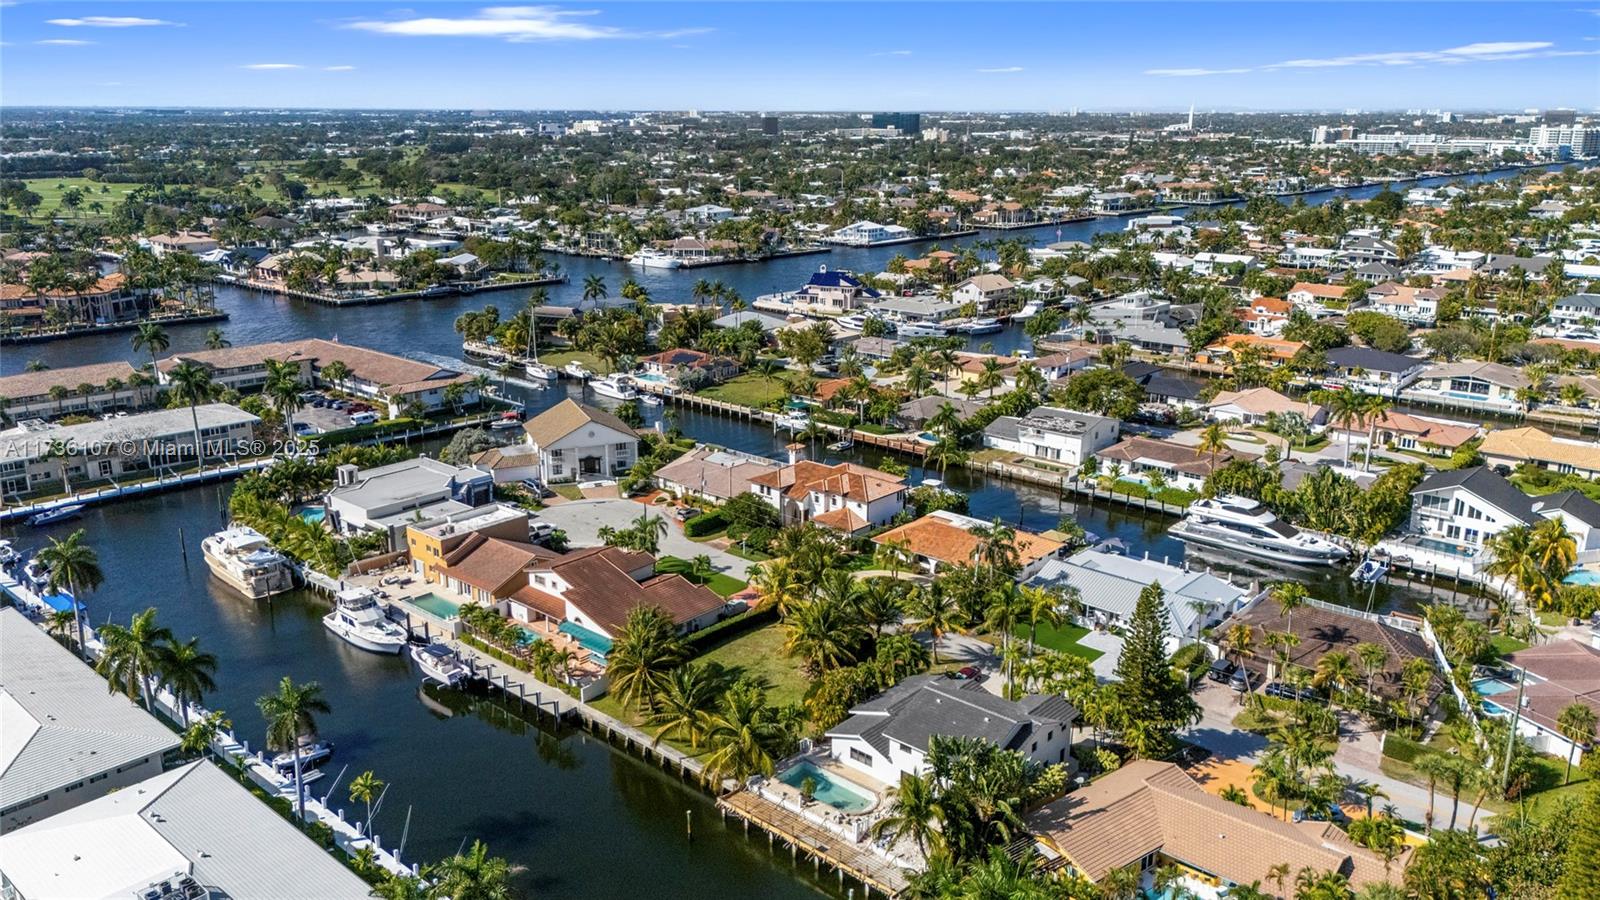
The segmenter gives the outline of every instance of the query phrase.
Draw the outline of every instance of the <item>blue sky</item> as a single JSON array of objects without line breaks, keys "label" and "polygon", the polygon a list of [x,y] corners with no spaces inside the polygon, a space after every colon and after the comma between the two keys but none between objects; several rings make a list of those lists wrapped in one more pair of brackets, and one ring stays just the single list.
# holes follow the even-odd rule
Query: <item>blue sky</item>
[{"label": "blue sky", "polygon": [[81,105],[795,110],[799,109],[1034,110],[1156,108],[1487,108],[1600,107],[1600,11],[1578,3],[961,3],[696,3],[646,2],[535,6],[305,2],[0,2],[0,103],[7,105]]}]

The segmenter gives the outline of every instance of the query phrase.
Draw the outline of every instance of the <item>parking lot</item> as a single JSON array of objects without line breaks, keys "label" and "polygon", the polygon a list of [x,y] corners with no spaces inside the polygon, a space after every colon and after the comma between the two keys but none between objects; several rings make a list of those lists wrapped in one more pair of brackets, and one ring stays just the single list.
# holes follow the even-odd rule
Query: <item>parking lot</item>
[{"label": "parking lot", "polygon": [[324,433],[345,429],[361,423],[352,422],[351,416],[364,412],[381,415],[380,411],[363,402],[339,400],[319,392],[307,392],[301,394],[302,408],[292,416],[300,433]]}]

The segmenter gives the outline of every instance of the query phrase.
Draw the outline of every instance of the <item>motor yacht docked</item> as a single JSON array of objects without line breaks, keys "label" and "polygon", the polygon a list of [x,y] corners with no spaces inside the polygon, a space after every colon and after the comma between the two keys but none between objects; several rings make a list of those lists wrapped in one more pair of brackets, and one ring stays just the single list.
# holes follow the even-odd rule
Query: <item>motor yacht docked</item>
[{"label": "motor yacht docked", "polygon": [[209,569],[220,580],[249,599],[261,599],[293,588],[294,571],[286,558],[272,548],[265,536],[247,526],[235,525],[202,540],[202,551]]},{"label": "motor yacht docked", "polygon": [[426,680],[432,680],[449,687],[455,686],[472,673],[457,653],[447,645],[439,643],[413,646],[410,651],[410,656],[416,664]]},{"label": "motor yacht docked", "polygon": [[649,248],[640,250],[628,259],[630,264],[646,268],[674,270],[681,268],[684,263],[681,259],[668,253]]},{"label": "motor yacht docked", "polygon": [[[328,741],[316,741],[318,742],[303,745],[298,748],[301,769],[303,774],[325,763],[331,758],[333,751],[333,743]],[[274,756],[270,763],[275,770],[284,775],[291,775],[294,770],[296,752],[284,752]]]},{"label": "motor yacht docked", "polygon": [[577,360],[573,360],[565,365],[562,369],[569,377],[579,380],[586,380],[592,377],[594,373]]},{"label": "motor yacht docked", "polygon": [[948,329],[936,323],[922,322],[908,322],[901,323],[897,327],[897,336],[904,338],[929,337],[943,337],[948,336]]},{"label": "motor yacht docked", "polygon": [[1332,565],[1348,557],[1350,551],[1325,537],[1300,530],[1283,521],[1257,501],[1243,497],[1226,495],[1197,501],[1191,505],[1185,518],[1171,528],[1169,533],[1186,543],[1213,547],[1266,560],[1303,565]]},{"label": "motor yacht docked", "polygon": [[342,590],[336,597],[335,609],[322,619],[326,628],[353,646],[376,653],[397,654],[408,644],[408,634],[404,627],[389,620],[372,590],[364,588]]},{"label": "motor yacht docked", "polygon": [[1025,321],[1034,317],[1043,310],[1043,304],[1036,300],[1026,302],[1018,312],[1013,313],[1011,317],[1012,321]]},{"label": "motor yacht docked", "polygon": [[626,376],[613,374],[590,382],[589,386],[597,396],[621,400],[635,400],[640,396],[637,389]]}]

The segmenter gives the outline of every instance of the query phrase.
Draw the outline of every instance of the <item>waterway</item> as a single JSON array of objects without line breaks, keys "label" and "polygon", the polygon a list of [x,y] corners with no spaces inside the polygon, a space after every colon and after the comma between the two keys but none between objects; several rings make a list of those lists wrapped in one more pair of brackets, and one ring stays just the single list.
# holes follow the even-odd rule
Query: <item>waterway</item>
[{"label": "waterway", "polygon": [[[404,854],[408,860],[436,860],[478,837],[525,870],[518,881],[541,896],[700,898],[712,896],[792,898],[839,893],[835,880],[769,851],[765,841],[721,824],[708,797],[658,769],[583,733],[529,724],[496,700],[423,690],[405,661],[356,651],[321,628],[326,602],[300,592],[257,603],[233,594],[208,574],[199,549],[199,540],[225,523],[226,483],[89,508],[81,521],[5,533],[26,549],[84,527],[100,555],[106,584],[87,598],[93,622],[122,621],[151,605],[181,638],[196,637],[221,660],[217,690],[205,702],[229,713],[240,735],[259,747],[265,729],[254,703],[284,676],[321,682],[333,711],[319,719],[323,734],[338,746],[329,779],[348,763],[342,785],[367,768],[391,784],[375,827],[386,846],[398,845],[409,808],[413,811]],[[236,344],[304,337],[333,337],[423,359],[461,366],[452,320],[465,310],[521,301],[515,293],[338,309],[223,287],[218,302],[234,316],[225,329]],[[1046,488],[1017,484],[962,470],[945,475],[948,485],[967,493],[973,514],[1041,531],[1069,518],[1100,537],[1120,539],[1130,552],[1180,562],[1186,549],[1165,533],[1172,519],[1123,507],[1073,502]],[[562,259],[575,283],[594,271],[616,286],[630,274],[645,283],[659,301],[684,301],[697,277],[721,278],[747,296],[798,286],[817,263],[874,271],[903,248],[881,248],[684,273],[644,271],[594,260]],[[776,458],[789,438],[770,427],[679,409],[674,422],[699,440]],[[34,357],[58,367],[123,358],[139,362],[123,334],[0,351],[0,372],[15,373]],[[1296,577],[1319,598],[1364,607],[1370,599],[1332,571],[1278,572],[1232,560],[1191,558],[1190,565],[1211,567],[1243,584]],[[514,383],[511,390],[535,412],[585,389],[568,383],[542,390]],[[1427,592],[1382,584],[1369,596],[1374,608],[1415,608]],[[1062,239],[1084,239],[1095,232],[1124,227],[1119,219],[1062,225]],[[173,351],[201,347],[205,328],[173,327]],[[556,287],[557,299],[574,303],[578,287]],[[1017,335],[995,335],[999,349],[1016,347]],[[870,464],[881,458],[871,450],[848,456]],[[1054,241],[1054,227],[1026,236]],[[912,469],[913,483],[934,474]],[[693,840],[685,834],[685,815],[693,822]],[[652,422],[666,411],[645,409]]]}]

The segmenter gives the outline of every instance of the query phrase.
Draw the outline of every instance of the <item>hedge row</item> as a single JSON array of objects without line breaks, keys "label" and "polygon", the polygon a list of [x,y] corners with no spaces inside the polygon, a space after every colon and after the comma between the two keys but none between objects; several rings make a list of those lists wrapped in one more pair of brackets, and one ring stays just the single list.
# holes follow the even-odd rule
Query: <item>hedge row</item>
[{"label": "hedge row", "polygon": [[713,510],[690,518],[684,524],[684,535],[691,538],[706,536],[725,529],[728,524],[726,519],[720,510]]},{"label": "hedge row", "polygon": [[1421,756],[1429,752],[1423,745],[1404,737],[1391,733],[1386,736],[1383,747],[1384,755],[1401,762],[1408,763],[1413,763]]},{"label": "hedge row", "polygon": [[767,603],[728,618],[688,636],[687,641],[693,651],[701,653],[709,651],[715,645],[744,633],[778,620],[777,603]]}]

